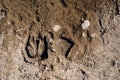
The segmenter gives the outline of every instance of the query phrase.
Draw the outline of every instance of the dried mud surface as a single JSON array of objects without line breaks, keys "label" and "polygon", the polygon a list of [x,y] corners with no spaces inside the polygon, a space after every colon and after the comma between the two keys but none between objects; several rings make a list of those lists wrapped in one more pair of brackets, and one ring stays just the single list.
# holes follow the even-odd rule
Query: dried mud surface
[{"label": "dried mud surface", "polygon": [[[0,0],[0,80],[120,80],[120,49],[119,51],[120,45],[120,0]],[[83,30],[82,25],[86,19],[91,23],[88,28]],[[59,30],[54,30],[55,25],[59,26]]]}]

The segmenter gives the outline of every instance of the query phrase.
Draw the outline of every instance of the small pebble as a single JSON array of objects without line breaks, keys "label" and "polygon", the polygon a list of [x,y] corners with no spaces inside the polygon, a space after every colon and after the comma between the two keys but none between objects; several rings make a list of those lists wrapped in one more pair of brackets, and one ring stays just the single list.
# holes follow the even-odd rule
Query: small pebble
[{"label": "small pebble", "polygon": [[86,37],[86,35],[83,31],[82,36],[82,37]]},{"label": "small pebble", "polygon": [[56,33],[61,27],[62,26],[56,25],[53,27],[53,29]]},{"label": "small pebble", "polygon": [[8,21],[8,25],[10,25],[12,23]]},{"label": "small pebble", "polygon": [[92,36],[91,37],[93,38],[97,35],[94,33],[90,35]]},{"label": "small pebble", "polygon": [[51,49],[55,52],[57,50],[53,49]]},{"label": "small pebble", "polygon": [[54,42],[53,41],[53,39],[50,39],[50,43]]},{"label": "small pebble", "polygon": [[0,15],[0,19],[2,19],[6,17],[5,12],[1,12]]},{"label": "small pebble", "polygon": [[15,36],[22,40],[23,38],[18,35]]},{"label": "small pebble", "polygon": [[81,25],[83,30],[87,29],[90,25],[90,24],[89,20],[85,20],[82,24],[83,25]]}]

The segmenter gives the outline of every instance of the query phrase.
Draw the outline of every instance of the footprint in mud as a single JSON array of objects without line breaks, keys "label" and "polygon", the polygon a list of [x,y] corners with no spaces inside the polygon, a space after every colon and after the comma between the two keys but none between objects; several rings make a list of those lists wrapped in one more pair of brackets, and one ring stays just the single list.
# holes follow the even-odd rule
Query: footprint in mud
[{"label": "footprint in mud", "polygon": [[[23,56],[25,60],[25,61],[30,62],[30,63],[35,62],[39,60],[43,60],[48,58],[48,52],[49,54],[48,50],[52,52],[55,52],[57,55],[58,53],[62,54],[66,59],[69,55],[70,51],[74,45],[74,44],[75,43],[70,40],[64,37],[62,37],[59,39],[55,41],[52,39],[53,37],[52,38],[53,34],[51,37],[47,36],[41,36],[41,34],[39,33],[33,33],[35,32],[31,33],[28,37],[28,40],[26,44],[25,51],[26,49],[26,54],[25,52]],[[53,40],[51,44],[51,39]],[[55,51],[54,50],[55,48]]]},{"label": "footprint in mud", "polygon": [[61,37],[61,38],[57,40],[54,44],[54,45],[56,49],[55,50],[63,55],[64,55],[67,59],[69,55],[71,50],[74,45],[74,42],[69,39],[65,38],[66,37]]},{"label": "footprint in mud", "polygon": [[[27,52],[23,54],[25,55],[23,55],[26,61],[30,62],[34,62],[38,60],[43,59],[48,57],[47,54],[47,45],[46,38],[41,36],[39,32],[38,34],[36,33],[31,33],[28,37],[28,41],[27,41],[25,49],[26,51]],[[44,58],[43,56],[44,54]]]}]

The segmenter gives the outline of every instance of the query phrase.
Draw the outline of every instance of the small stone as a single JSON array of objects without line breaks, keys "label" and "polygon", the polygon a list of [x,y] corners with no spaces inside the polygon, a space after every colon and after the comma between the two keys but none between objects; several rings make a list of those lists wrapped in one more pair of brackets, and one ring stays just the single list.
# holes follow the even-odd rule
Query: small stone
[{"label": "small stone", "polygon": [[53,27],[53,29],[56,33],[61,27],[62,26],[56,25]]},{"label": "small stone", "polygon": [[6,12],[4,12],[0,11],[0,19],[2,19],[6,17]]},{"label": "small stone", "polygon": [[90,25],[90,24],[89,20],[85,20],[82,24],[83,25],[81,25],[83,30],[87,29]]},{"label": "small stone", "polygon": [[23,38],[18,35],[15,36],[22,40]]},{"label": "small stone", "polygon": [[8,21],[8,25],[10,25],[12,23]]},{"label": "small stone", "polygon": [[97,35],[94,33],[90,35],[92,36],[91,37],[93,38]]},{"label": "small stone", "polygon": [[86,37],[86,35],[83,31],[82,36],[82,37]]},{"label": "small stone", "polygon": [[57,51],[54,49],[53,49],[52,48],[53,52]]}]

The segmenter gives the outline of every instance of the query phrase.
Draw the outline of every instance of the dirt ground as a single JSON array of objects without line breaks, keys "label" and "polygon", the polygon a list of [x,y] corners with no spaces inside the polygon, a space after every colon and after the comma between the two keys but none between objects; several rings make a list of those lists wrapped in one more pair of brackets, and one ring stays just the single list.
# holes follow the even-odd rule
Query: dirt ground
[{"label": "dirt ground", "polygon": [[0,0],[0,80],[120,80],[120,22],[120,0]]}]

